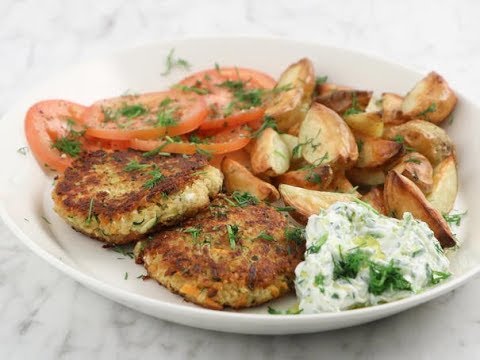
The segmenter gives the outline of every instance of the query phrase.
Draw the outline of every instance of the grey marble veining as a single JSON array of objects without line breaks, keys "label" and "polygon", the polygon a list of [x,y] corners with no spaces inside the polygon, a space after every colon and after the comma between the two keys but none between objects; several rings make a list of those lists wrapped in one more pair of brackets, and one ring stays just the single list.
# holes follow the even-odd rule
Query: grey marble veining
[{"label": "grey marble veining", "polygon": [[[478,17],[480,6],[478,1],[332,1],[261,1],[257,0],[229,1],[143,1],[1,0],[0,8],[0,115],[27,89],[65,66],[117,49],[166,39],[193,36],[223,34],[273,35],[317,41],[324,44],[352,48],[379,55],[422,70],[437,69],[458,89],[474,99],[480,79],[480,50]],[[0,223],[0,359],[211,359],[215,358],[238,359],[254,358],[267,359],[447,359],[472,359],[480,357],[480,337],[480,277],[458,290],[417,308],[375,323],[327,333],[275,337],[226,334],[189,328],[161,321],[133,311],[91,292],[57,271],[27,249]]]}]

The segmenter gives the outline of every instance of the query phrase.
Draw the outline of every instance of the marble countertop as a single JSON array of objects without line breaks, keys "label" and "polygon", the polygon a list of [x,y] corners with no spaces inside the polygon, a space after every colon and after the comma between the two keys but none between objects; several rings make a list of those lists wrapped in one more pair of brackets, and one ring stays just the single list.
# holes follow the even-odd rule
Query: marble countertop
[{"label": "marble countertop", "polygon": [[[272,35],[317,41],[324,44],[350,48],[376,54],[424,71],[435,69],[444,75],[454,87],[475,100],[475,88],[480,82],[479,1],[361,1],[263,1],[247,0],[237,1],[151,0],[123,1],[1,0],[0,8],[0,115],[6,111],[11,103],[32,85],[47,78],[64,66],[117,49],[165,39],[214,34]],[[0,359],[151,359],[212,358],[242,359],[249,358],[272,359],[312,358],[341,359],[440,359],[447,358],[476,359],[480,350],[480,277],[461,288],[425,305],[386,319],[358,327],[325,333],[290,336],[247,336],[199,330],[161,321],[121,306],[90,291],[59,272],[29,251],[4,225],[0,222]]]}]

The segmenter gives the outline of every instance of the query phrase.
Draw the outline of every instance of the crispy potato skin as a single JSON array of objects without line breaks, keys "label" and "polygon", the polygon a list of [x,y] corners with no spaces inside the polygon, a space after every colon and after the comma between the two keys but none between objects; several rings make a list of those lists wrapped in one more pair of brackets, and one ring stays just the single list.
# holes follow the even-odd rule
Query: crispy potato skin
[{"label": "crispy potato skin", "polygon": [[417,185],[424,194],[430,193],[433,187],[433,169],[430,163],[426,157],[421,154],[416,152],[405,154],[400,160],[393,168],[393,170],[405,176]]},{"label": "crispy potato skin", "polygon": [[402,149],[402,144],[394,141],[376,138],[357,136],[357,143],[359,147],[359,153],[358,160],[355,166],[359,168],[374,168],[383,165],[396,156]]},{"label": "crispy potato skin", "polygon": [[[138,256],[139,260],[143,261],[149,275],[170,290],[183,296],[186,300],[208,308],[219,310],[228,307],[237,309],[259,305],[288,293],[293,289],[294,269],[302,259],[305,245],[286,239],[285,232],[288,222],[285,216],[266,204],[250,205],[244,207],[232,206],[225,200],[225,196],[221,195],[214,200],[210,207],[177,227],[158,233],[152,240],[145,243]],[[227,225],[239,227],[233,243],[229,238]],[[270,235],[272,239],[257,238],[262,233]],[[198,235],[192,235],[191,229],[198,229]]]},{"label": "crispy potato skin", "polygon": [[357,106],[360,110],[364,111],[368,104],[373,93],[371,91],[355,90],[336,90],[316,97],[314,101],[323,105],[331,109],[340,115],[344,115],[347,110],[352,107],[353,102],[356,96],[357,102]]},{"label": "crispy potato skin", "polygon": [[229,193],[236,191],[248,192],[257,197],[258,199],[272,201],[278,200],[280,197],[278,190],[272,185],[256,177],[242,165],[234,160],[227,157],[223,160],[221,168],[224,175],[224,182],[225,190]]},{"label": "crispy potato skin", "polygon": [[308,217],[314,214],[318,214],[320,210],[328,208],[331,205],[336,202],[343,201],[352,201],[359,196],[355,194],[343,193],[327,192],[311,190],[301,188],[285,184],[280,184],[279,189],[280,193],[284,202],[287,206],[291,206],[296,210],[289,213],[298,223],[306,224],[308,220]]},{"label": "crispy potato skin", "polygon": [[443,214],[447,214],[453,209],[458,190],[458,182],[456,164],[455,160],[453,156],[449,156],[436,166],[433,172],[433,185],[431,193],[429,194],[427,198],[433,207]]},{"label": "crispy potato skin", "polygon": [[267,107],[265,114],[275,118],[279,130],[285,132],[294,127],[302,121],[311,102],[311,98],[315,84],[315,74],[313,64],[309,59],[304,58],[290,65],[281,75],[277,83],[277,87],[285,86],[289,86],[290,89],[282,91],[274,95]]},{"label": "crispy potato skin", "polygon": [[345,90],[354,90],[350,87],[336,84],[332,83],[325,82],[316,86],[315,91],[315,92],[318,96],[322,96],[330,94],[336,91]]},{"label": "crispy potato skin", "polygon": [[290,164],[290,153],[287,146],[276,131],[270,128],[266,128],[256,140],[253,148],[251,152],[251,163],[252,169],[255,174],[263,174],[269,176],[276,176],[288,171]]},{"label": "crispy potato skin", "polygon": [[406,116],[402,113],[402,109],[403,97],[399,95],[394,93],[389,93],[387,92],[382,94],[382,119],[385,125],[398,125],[406,122],[412,119],[410,117]]},{"label": "crispy potato skin", "polygon": [[294,170],[286,173],[274,178],[275,184],[286,184],[307,189],[314,190],[324,190],[328,188],[331,183],[333,179],[333,172],[330,166],[319,166],[312,169]]},{"label": "crispy potato skin", "polygon": [[[299,142],[302,146],[302,154],[305,160],[311,164],[317,164],[323,158],[322,164],[329,164],[333,166],[349,167],[358,159],[358,149],[352,131],[341,117],[329,108],[319,103],[313,103],[305,119],[300,127]],[[328,158],[324,158],[327,153]]]},{"label": "crispy potato skin", "polygon": [[383,132],[384,124],[381,115],[378,113],[371,113],[364,112],[360,113],[348,115],[343,117],[345,121],[348,125],[353,131],[369,137],[378,138],[382,136]]},{"label": "crispy potato skin", "polygon": [[430,72],[427,76],[418,82],[410,92],[406,95],[402,104],[402,111],[405,116],[412,118],[421,118],[434,123],[440,123],[448,117],[455,107],[457,100],[456,96],[443,77],[435,72]]},{"label": "crispy potato skin", "polygon": [[[218,170],[208,165],[206,158],[198,155],[187,158],[178,155],[144,158],[141,152],[130,150],[109,153],[102,150],[85,154],[77,160],[58,177],[52,195],[55,211],[77,230],[93,238],[115,244],[127,243],[141,238],[162,226],[174,224],[186,217],[191,216],[210,203],[209,197],[213,197],[220,191],[223,178]],[[144,185],[153,178],[150,173],[154,167],[158,169],[164,177],[150,188]],[[136,161],[144,166],[144,170],[126,171],[125,167],[132,161]]]},{"label": "crispy potato skin", "polygon": [[363,195],[362,194],[361,200],[368,203],[369,204],[376,210],[380,213],[387,216],[387,212],[385,207],[383,189],[382,187],[373,187],[370,191]]},{"label": "crispy potato skin", "polygon": [[452,247],[456,245],[456,240],[444,218],[440,212],[433,208],[419,188],[410,180],[406,177],[394,171],[390,171],[387,175],[384,187],[384,200],[388,215],[392,214],[400,220],[405,212],[409,212],[417,219],[424,221],[434,233],[443,248]]},{"label": "crispy potato skin", "polygon": [[381,168],[362,168],[354,167],[347,170],[345,174],[348,180],[355,185],[371,186],[375,186],[384,184],[385,180],[385,171]]},{"label": "crispy potato skin", "polygon": [[427,121],[416,119],[418,120],[412,120],[404,124],[387,128],[384,130],[384,138],[389,139],[394,139],[399,136],[403,139],[405,144],[411,147],[426,157],[431,163],[434,166],[438,165],[442,160],[451,155],[455,156],[455,146],[445,131],[441,128]]}]

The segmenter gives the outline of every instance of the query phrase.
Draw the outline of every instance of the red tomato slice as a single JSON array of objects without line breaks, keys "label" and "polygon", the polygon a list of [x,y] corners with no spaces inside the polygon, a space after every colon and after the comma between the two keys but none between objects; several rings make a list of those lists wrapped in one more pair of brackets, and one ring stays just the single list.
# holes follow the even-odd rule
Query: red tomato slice
[{"label": "red tomato slice", "polygon": [[218,133],[213,136],[205,138],[200,138],[201,143],[185,142],[170,142],[163,140],[148,140],[134,139],[130,141],[130,146],[131,148],[143,151],[149,151],[161,148],[162,152],[185,154],[193,154],[197,152],[206,152],[212,154],[220,154],[229,153],[240,149],[246,146],[250,140],[250,132],[240,128],[229,128]]},{"label": "red tomato slice", "polygon": [[112,140],[151,139],[166,135],[174,136],[183,134],[193,131],[201,125],[208,113],[204,99],[200,95],[176,91],[150,93],[139,95],[131,95],[98,101],[88,108],[84,113],[83,120],[88,127],[86,134],[93,137]]},{"label": "red tomato slice", "polygon": [[[83,149],[85,141],[80,134],[83,129],[81,122],[81,115],[86,107],[72,102],[61,100],[47,100],[36,103],[28,110],[25,120],[25,130],[28,143],[32,152],[40,164],[53,170],[62,171],[71,164],[72,158],[77,156]],[[62,148],[60,141],[63,139],[68,140],[62,144],[68,147],[70,144],[69,151],[70,155],[57,149]],[[53,146],[57,143],[57,148]]]},{"label": "red tomato slice", "polygon": [[218,68],[199,72],[188,77],[181,81],[179,86],[188,91],[194,91],[198,93],[205,92],[204,96],[210,111],[209,115],[205,121],[200,125],[200,130],[214,130],[226,127],[234,127],[260,119],[264,116],[263,99],[263,94],[262,90],[268,90],[273,88],[276,84],[275,80],[268,75],[254,70],[243,68]]}]

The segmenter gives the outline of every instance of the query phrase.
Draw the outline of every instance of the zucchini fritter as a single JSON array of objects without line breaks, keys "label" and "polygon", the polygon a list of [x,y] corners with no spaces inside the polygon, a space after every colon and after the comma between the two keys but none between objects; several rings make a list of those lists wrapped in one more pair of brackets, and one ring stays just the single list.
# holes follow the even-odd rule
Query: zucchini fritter
[{"label": "zucchini fritter", "polygon": [[76,230],[94,238],[113,244],[123,244],[142,238],[147,234],[166,225],[173,225],[186,218],[194,215],[209,204],[211,198],[215,196],[221,189],[223,177],[219,170],[209,165],[204,156],[196,155],[190,157],[178,155],[164,156],[158,154],[147,158],[140,152],[131,150],[107,152],[101,150],[85,154],[77,160],[58,177],[52,196],[55,204],[54,209],[68,223]]},{"label": "zucchini fritter", "polygon": [[183,222],[180,226],[160,232],[151,239],[137,243],[135,250],[137,262],[144,262],[148,275],[172,291],[181,295],[187,300],[208,308],[214,309],[251,307],[279,297],[292,289],[295,267],[303,259],[304,247],[303,239],[287,237],[288,221],[284,215],[264,203],[236,201],[235,197],[219,195],[209,206],[194,217]]}]

